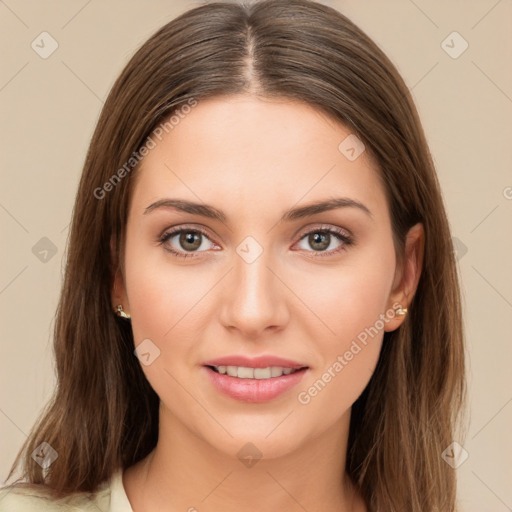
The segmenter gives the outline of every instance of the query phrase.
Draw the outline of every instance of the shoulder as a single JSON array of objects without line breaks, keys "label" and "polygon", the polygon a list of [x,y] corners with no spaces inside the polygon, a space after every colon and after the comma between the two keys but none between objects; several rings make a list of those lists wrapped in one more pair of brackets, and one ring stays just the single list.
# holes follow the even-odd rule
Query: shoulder
[{"label": "shoulder", "polygon": [[83,493],[77,494],[61,499],[55,499],[49,496],[45,491],[44,486],[31,486],[20,484],[16,484],[6,487],[0,488],[0,512],[98,512],[98,510],[108,512],[112,510],[111,505],[111,484],[119,479],[118,475],[114,475],[112,479],[102,484],[94,494],[87,494]]},{"label": "shoulder", "polygon": [[7,488],[0,489],[0,508],[1,512],[89,512],[101,510],[106,512],[110,511],[110,497],[109,493],[102,491],[89,496],[81,494],[59,499],[50,498],[43,490],[15,486]]}]

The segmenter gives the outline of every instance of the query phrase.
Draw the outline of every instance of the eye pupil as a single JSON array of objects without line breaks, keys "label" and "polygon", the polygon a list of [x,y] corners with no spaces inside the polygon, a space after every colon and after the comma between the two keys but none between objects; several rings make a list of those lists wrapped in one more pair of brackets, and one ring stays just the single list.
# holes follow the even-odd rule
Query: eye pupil
[{"label": "eye pupil", "polygon": [[[309,241],[312,247],[316,250],[322,250],[326,249],[329,245],[330,239],[330,234],[328,233],[315,232],[309,235]],[[316,244],[320,244],[320,247],[316,246]]]},{"label": "eye pupil", "polygon": [[[181,246],[185,249],[192,250],[198,249],[201,244],[200,235],[202,234],[196,232],[190,231],[183,231],[180,235],[180,242]],[[192,244],[192,247],[188,246],[187,248],[187,244]]]}]

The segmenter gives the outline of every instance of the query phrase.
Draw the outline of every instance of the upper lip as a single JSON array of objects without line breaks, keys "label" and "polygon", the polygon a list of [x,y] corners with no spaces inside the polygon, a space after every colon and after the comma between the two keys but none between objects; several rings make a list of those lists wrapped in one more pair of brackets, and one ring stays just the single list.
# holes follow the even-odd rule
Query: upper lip
[{"label": "upper lip", "polygon": [[297,369],[307,367],[307,365],[296,361],[271,355],[264,355],[256,357],[250,357],[239,355],[231,355],[209,360],[203,363],[206,366],[232,366],[254,368],[279,367]]}]

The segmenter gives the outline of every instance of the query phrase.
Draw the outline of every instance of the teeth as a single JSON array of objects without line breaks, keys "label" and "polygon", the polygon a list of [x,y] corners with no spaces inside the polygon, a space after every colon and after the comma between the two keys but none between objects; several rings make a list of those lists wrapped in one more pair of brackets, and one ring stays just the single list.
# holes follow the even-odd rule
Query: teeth
[{"label": "teeth", "polygon": [[255,368],[231,366],[213,366],[219,373],[243,379],[266,379],[278,377],[284,375],[288,375],[296,371],[291,368],[275,367],[259,368]]}]

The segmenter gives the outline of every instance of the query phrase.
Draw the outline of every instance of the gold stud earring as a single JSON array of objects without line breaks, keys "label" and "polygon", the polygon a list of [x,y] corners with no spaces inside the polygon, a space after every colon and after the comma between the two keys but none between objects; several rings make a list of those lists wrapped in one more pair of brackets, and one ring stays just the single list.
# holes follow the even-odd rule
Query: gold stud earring
[{"label": "gold stud earring", "polygon": [[408,309],[407,308],[403,308],[400,307],[395,311],[395,315],[398,316],[405,316],[408,311]]},{"label": "gold stud earring", "polygon": [[123,311],[123,308],[121,304],[119,305],[118,305],[114,308],[114,312],[118,315],[117,316],[121,317],[125,319],[130,319],[131,317],[130,315]]}]

